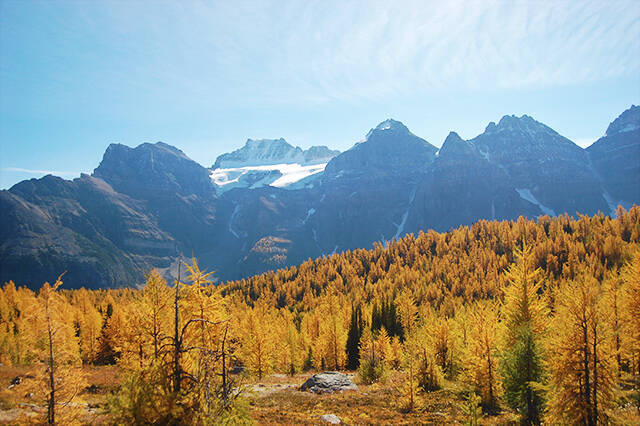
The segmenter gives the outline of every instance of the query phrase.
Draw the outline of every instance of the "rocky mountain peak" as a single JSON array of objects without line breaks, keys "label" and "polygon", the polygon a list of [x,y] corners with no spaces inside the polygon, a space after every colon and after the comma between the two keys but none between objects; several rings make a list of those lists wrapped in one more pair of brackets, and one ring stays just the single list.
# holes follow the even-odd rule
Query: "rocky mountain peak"
[{"label": "rocky mountain peak", "polygon": [[444,142],[443,147],[448,144],[453,144],[466,143],[455,131],[451,131],[448,135]]},{"label": "rocky mountain peak", "polygon": [[628,109],[626,110],[609,125],[605,134],[607,136],[611,136],[618,133],[622,133],[634,131],[640,129],[640,106],[633,105]]},{"label": "rocky mountain peak", "polygon": [[540,132],[557,134],[554,130],[530,117],[532,116],[524,115],[518,117],[515,115],[505,115],[500,120],[497,126],[491,128],[497,132],[504,131],[512,131],[521,132],[529,134],[540,133]]},{"label": "rocky mountain peak", "polygon": [[93,176],[103,179],[118,191],[130,195],[144,197],[151,196],[158,191],[168,191],[187,195],[191,194],[210,195],[213,189],[206,169],[188,157],[180,150],[165,143],[159,142],[154,144],[150,143],[144,143],[134,148],[121,144],[110,144],[103,156],[101,163],[93,172]]},{"label": "rocky mountain peak", "polygon": [[452,155],[465,156],[476,154],[478,154],[474,146],[468,142],[462,139],[457,133],[452,131],[448,135],[439,152],[439,157],[444,157]]},{"label": "rocky mountain peak", "polygon": [[243,148],[250,149],[263,149],[273,147],[284,147],[294,149],[294,147],[287,142],[284,138],[272,139],[254,139],[248,138]]},{"label": "rocky mountain peak", "polygon": [[369,131],[364,142],[358,143],[349,150],[337,156],[329,162],[325,171],[325,176],[329,178],[346,175],[355,175],[360,176],[364,174],[374,177],[393,175],[406,175],[419,172],[432,162],[437,148],[425,140],[411,133],[403,123],[392,119],[387,119]]},{"label": "rocky mountain peak", "polygon": [[493,133],[496,131],[497,127],[495,122],[491,121],[492,122],[489,122],[485,129],[484,133]]},{"label": "rocky mountain peak", "polygon": [[312,163],[322,163],[327,162],[334,157],[340,154],[340,151],[336,150],[331,150],[326,146],[322,145],[320,146],[313,146],[308,149],[304,151],[305,163],[309,164]]},{"label": "rocky mountain peak", "polygon": [[374,138],[379,137],[385,137],[394,134],[411,134],[409,130],[402,122],[391,119],[387,119],[379,124],[368,132],[365,138],[365,141],[368,141]]},{"label": "rocky mountain peak", "polygon": [[397,130],[408,131],[407,127],[401,122],[390,118],[377,125],[375,130]]},{"label": "rocky mountain peak", "polygon": [[504,115],[496,125],[493,121],[487,125],[485,132],[470,141],[474,146],[484,153],[504,154],[511,155],[515,153],[528,156],[534,152],[536,156],[544,157],[560,155],[565,156],[573,156],[582,160],[584,155],[583,150],[568,139],[562,136],[549,127],[527,115],[518,116],[512,115]]},{"label": "rocky mountain peak", "polygon": [[325,146],[315,146],[303,151],[301,148],[292,146],[283,138],[277,139],[248,139],[243,147],[232,152],[219,155],[211,169],[246,167],[285,164],[308,164],[325,163],[340,153],[336,151],[331,150]]}]

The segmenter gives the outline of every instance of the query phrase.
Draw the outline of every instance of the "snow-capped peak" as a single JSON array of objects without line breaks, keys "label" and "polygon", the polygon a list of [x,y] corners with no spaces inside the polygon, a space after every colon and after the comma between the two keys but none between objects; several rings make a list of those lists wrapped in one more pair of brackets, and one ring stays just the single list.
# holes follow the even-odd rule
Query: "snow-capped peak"
[{"label": "snow-capped peak", "polygon": [[292,146],[282,138],[278,139],[248,139],[243,147],[230,153],[220,155],[213,166],[210,175],[212,180],[218,188],[218,194],[233,188],[256,188],[264,186],[287,187],[304,184],[312,177],[322,172],[329,160],[339,154],[339,151],[334,151],[324,146],[315,146],[303,151],[301,148]]},{"label": "snow-capped peak", "polygon": [[408,129],[402,122],[391,119],[387,119],[379,124],[368,132],[364,140],[365,141],[369,140],[369,139],[374,133],[385,132],[390,132],[397,133],[395,132],[405,133],[409,133]]},{"label": "snow-capped peak", "polygon": [[406,126],[401,122],[391,119],[387,119],[376,126],[375,130],[381,130],[400,129],[406,129]]},{"label": "snow-capped peak", "polygon": [[300,147],[294,147],[288,143],[282,138],[277,139],[248,139],[243,147],[230,153],[223,154],[218,157],[212,169],[259,166],[283,164],[313,164],[326,163],[340,152],[331,150],[325,146],[315,146],[303,151]]}]

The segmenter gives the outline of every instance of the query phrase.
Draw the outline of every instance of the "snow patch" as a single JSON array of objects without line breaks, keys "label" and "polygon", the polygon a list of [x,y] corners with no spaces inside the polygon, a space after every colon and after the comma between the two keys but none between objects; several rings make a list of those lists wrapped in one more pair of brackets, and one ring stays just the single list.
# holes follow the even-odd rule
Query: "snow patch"
[{"label": "snow patch", "polygon": [[551,216],[556,216],[554,210],[540,203],[533,195],[529,189],[525,188],[523,189],[516,189],[516,190],[521,198],[533,204],[537,205],[544,214]]},{"label": "snow patch", "polygon": [[220,193],[236,187],[243,187],[242,177],[248,178],[250,174],[265,174],[269,172],[278,171],[280,175],[275,174],[266,176],[253,183],[248,187],[255,188],[270,186],[284,188],[308,177],[323,172],[327,163],[307,165],[296,164],[282,164],[213,169],[210,173],[210,177],[214,184],[218,186]]},{"label": "snow patch", "polygon": [[286,167],[279,169],[283,176],[279,178],[271,184],[271,186],[280,187],[284,187],[315,174],[322,172],[326,168],[327,163],[316,165],[304,166],[297,164],[285,165]]},{"label": "snow patch", "polygon": [[307,213],[307,215],[305,219],[303,220],[303,224],[306,224],[307,220],[316,212],[315,208],[310,208]]},{"label": "snow patch", "polygon": [[397,241],[404,230],[405,225],[408,218],[409,212],[415,198],[416,192],[416,188],[414,188],[410,195],[408,204],[405,212],[402,217],[400,224],[393,223],[393,225],[397,227],[397,231],[393,238]]},{"label": "snow patch", "polygon": [[231,216],[229,221],[228,228],[229,232],[233,235],[238,239],[240,238],[236,231],[233,228],[233,222],[238,214],[239,212],[240,205],[236,204],[233,212]]}]

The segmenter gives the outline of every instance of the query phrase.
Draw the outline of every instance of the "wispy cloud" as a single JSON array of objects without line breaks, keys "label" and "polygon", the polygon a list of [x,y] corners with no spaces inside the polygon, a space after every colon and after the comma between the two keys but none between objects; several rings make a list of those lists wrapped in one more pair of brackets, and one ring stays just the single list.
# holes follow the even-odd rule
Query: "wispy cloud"
[{"label": "wispy cloud", "polygon": [[49,170],[39,170],[22,168],[14,167],[7,167],[2,169],[3,171],[8,172],[14,172],[30,174],[37,175],[50,175],[48,174],[59,176],[68,176],[70,177],[75,176],[79,176],[82,172],[61,171]]},{"label": "wispy cloud", "polygon": [[[427,96],[434,92],[518,90],[528,90],[586,83],[622,76],[633,76],[640,72],[640,4],[636,1],[534,1],[491,0],[483,1],[440,1],[412,0],[393,2],[373,0],[344,2],[340,0],[313,1],[281,0],[181,4],[167,1],[152,9],[147,2],[102,3],[93,8],[102,8],[56,28],[73,39],[76,25],[95,29],[96,34],[84,34],[82,38],[100,38],[101,28],[109,28],[109,51],[86,52],[82,62],[101,64],[93,71],[92,83],[119,86],[119,95],[155,93],[160,86],[165,91],[160,100],[168,103],[178,95],[189,98],[193,104],[218,103],[227,107],[284,103],[313,104],[336,100],[355,100],[396,99],[411,96]],[[55,67],[65,66],[58,58],[52,58]],[[63,88],[75,81],[59,81]]]},{"label": "wispy cloud", "polygon": [[[288,1],[201,4],[194,8],[172,7],[172,22],[155,19],[146,23],[152,28],[158,43],[164,43],[164,34],[184,34],[188,30],[191,36],[175,40],[179,45],[175,60],[157,69],[166,78],[184,78],[183,87],[205,101],[230,95],[229,88],[239,101],[296,102],[321,102],[337,99],[370,99],[455,90],[491,91],[520,89],[524,90],[584,83],[640,72],[640,7],[638,1],[567,1],[551,2],[529,1],[407,1],[390,4],[386,1],[346,2],[302,2]],[[192,71],[208,69],[210,73]]]}]

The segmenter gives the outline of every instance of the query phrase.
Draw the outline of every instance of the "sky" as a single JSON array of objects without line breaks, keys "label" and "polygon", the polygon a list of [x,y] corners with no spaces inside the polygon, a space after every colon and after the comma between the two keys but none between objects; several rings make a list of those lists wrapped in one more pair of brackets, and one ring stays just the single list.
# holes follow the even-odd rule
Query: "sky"
[{"label": "sky", "polygon": [[69,179],[94,170],[110,142],[136,146],[141,143],[162,141],[182,149],[188,156],[209,168],[219,154],[240,148],[248,138],[284,138],[290,143],[304,148],[319,144],[346,151],[370,130],[388,117],[400,120],[415,134],[440,147],[450,130],[468,140],[482,132],[488,123],[508,114],[528,114],[584,147],[603,135],[609,123],[633,104],[640,104],[640,1],[455,0],[441,1],[310,0],[242,1],[72,1],[0,0],[0,188],[6,189],[21,180],[55,174]]}]

